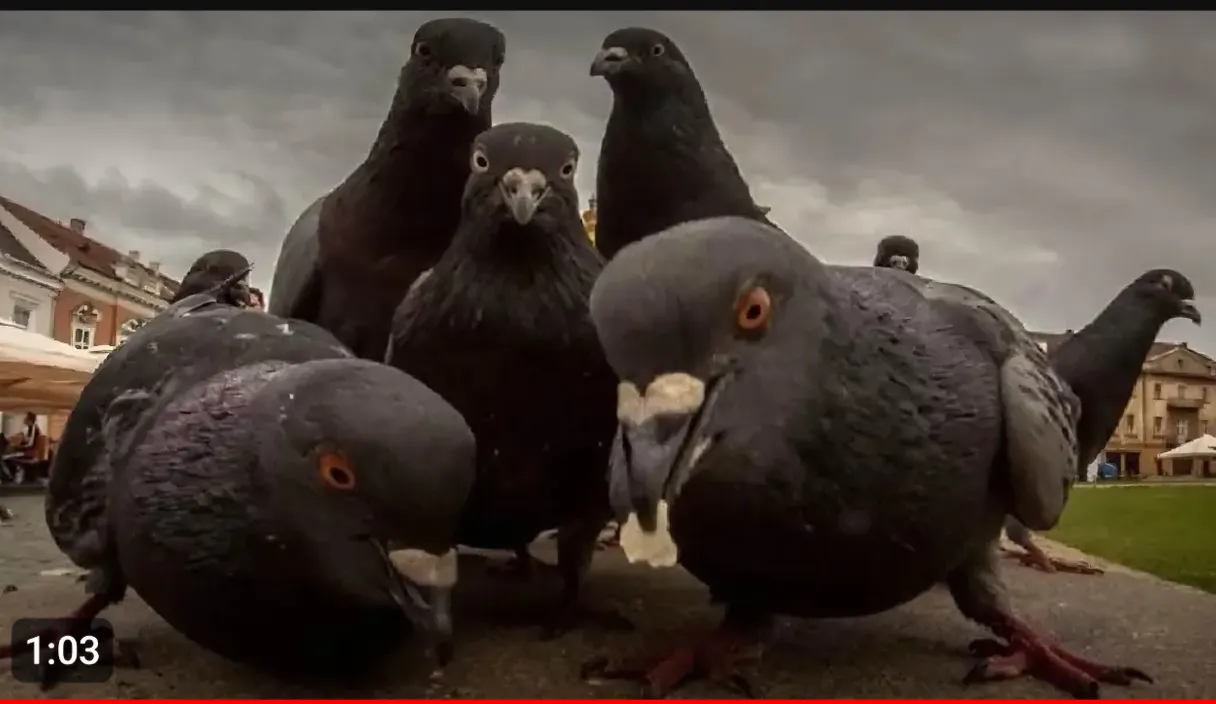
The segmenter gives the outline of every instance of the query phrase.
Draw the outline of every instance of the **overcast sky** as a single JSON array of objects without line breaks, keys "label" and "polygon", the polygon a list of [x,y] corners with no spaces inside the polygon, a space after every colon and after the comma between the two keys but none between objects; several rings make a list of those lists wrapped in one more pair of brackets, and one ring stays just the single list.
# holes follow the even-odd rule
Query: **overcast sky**
[{"label": "overcast sky", "polygon": [[[1031,327],[1053,330],[1083,326],[1127,282],[1149,267],[1175,267],[1194,281],[1208,328],[1176,320],[1162,335],[1216,353],[1216,18],[1207,14],[796,13],[506,13],[477,15],[505,31],[508,51],[494,117],[547,122],[573,135],[584,151],[578,179],[584,201],[591,194],[599,142],[612,98],[606,83],[587,74],[603,36],[624,25],[650,26],[668,32],[689,58],[709,96],[712,110],[759,203],[772,205],[774,219],[827,262],[868,263],[881,235],[902,232],[921,241],[923,274],[977,286],[1011,308]],[[389,103],[411,36],[430,13],[62,13],[0,12],[0,193],[58,219],[85,217],[93,235],[122,250],[138,249],[177,275],[205,249],[231,246],[257,263],[254,282],[267,288],[282,236],[303,207],[341,180],[365,155]]]}]

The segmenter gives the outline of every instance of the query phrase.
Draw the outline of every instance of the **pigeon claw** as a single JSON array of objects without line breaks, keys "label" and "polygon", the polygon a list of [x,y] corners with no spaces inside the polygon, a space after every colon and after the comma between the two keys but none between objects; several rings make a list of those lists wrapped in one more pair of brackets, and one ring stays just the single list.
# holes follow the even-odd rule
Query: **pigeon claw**
[{"label": "pigeon claw", "polygon": [[761,651],[759,643],[723,629],[719,629],[709,635],[671,649],[660,655],[646,655],[618,660],[600,657],[583,664],[581,678],[588,681],[608,679],[641,680],[643,698],[662,698],[699,676],[746,698],[761,698],[753,682],[753,668],[760,661]]},{"label": "pigeon claw", "polygon": [[1099,699],[1101,683],[1128,687],[1136,680],[1152,683],[1153,679],[1141,670],[1129,667],[1104,665],[1078,656],[1036,634],[1017,632],[1008,643],[987,639],[975,641],[970,646],[971,653],[981,659],[964,678],[965,685],[1028,676],[1042,680],[1079,699]]},{"label": "pigeon claw", "polygon": [[1008,557],[1016,559],[1023,565],[1047,573],[1063,572],[1086,575],[1098,575],[1103,574],[1105,570],[1085,562],[1064,560],[1060,558],[1051,557],[1041,551],[1037,552],[1003,549]]}]

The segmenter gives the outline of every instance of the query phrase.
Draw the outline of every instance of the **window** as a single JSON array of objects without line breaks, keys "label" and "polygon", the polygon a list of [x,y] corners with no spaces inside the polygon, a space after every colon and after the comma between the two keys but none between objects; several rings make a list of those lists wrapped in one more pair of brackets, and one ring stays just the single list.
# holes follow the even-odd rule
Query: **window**
[{"label": "window", "polygon": [[23,328],[29,329],[32,322],[33,312],[30,306],[20,303],[13,304],[12,321]]},{"label": "window", "polygon": [[1153,397],[1156,401],[1161,399],[1161,394],[1162,388],[1160,383],[1155,383],[1153,386]]},{"label": "window", "polygon": [[1136,433],[1135,422],[1136,418],[1135,414],[1127,414],[1125,418],[1125,425],[1127,434],[1135,435]]},{"label": "window", "polygon": [[1207,420],[1200,420],[1200,434],[1207,434],[1208,432],[1209,425]]},{"label": "window", "polygon": [[1181,419],[1176,422],[1176,428],[1177,438],[1179,442],[1183,442],[1188,439],[1189,429],[1189,422],[1185,419]]},{"label": "window", "polygon": [[72,339],[73,346],[78,349],[87,349],[92,347],[94,328],[77,324],[73,326]]},{"label": "window", "polygon": [[1153,432],[1154,436],[1161,436],[1163,427],[1163,419],[1160,415],[1153,418]]}]

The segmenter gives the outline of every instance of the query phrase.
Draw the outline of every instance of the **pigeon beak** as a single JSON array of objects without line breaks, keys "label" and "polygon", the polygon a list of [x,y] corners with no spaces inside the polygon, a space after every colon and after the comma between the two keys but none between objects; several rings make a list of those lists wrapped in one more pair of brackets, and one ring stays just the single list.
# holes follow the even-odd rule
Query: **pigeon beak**
[{"label": "pigeon beak", "polygon": [[622,521],[635,514],[642,531],[653,532],[657,527],[659,501],[673,502],[692,474],[697,463],[712,444],[712,438],[700,437],[722,388],[723,378],[707,385],[703,380],[684,373],[671,373],[658,376],[648,387],[644,396],[630,383],[622,382],[618,388],[618,411],[619,429],[612,448],[609,468],[610,500],[614,510]]},{"label": "pigeon beak", "polygon": [[453,653],[453,632],[451,616],[451,593],[457,577],[457,558],[455,548],[439,555],[417,549],[402,549],[387,555],[404,593],[394,596],[408,619],[419,629],[428,636],[438,668],[442,669],[451,661]]},{"label": "pigeon beak", "polygon": [[1179,316],[1190,320],[1197,325],[1201,325],[1202,319],[1201,314],[1195,305],[1193,301],[1183,301],[1180,309]]},{"label": "pigeon beak", "polygon": [[607,47],[597,53],[590,67],[590,76],[595,77],[615,75],[625,64],[629,57],[628,51],[621,47]]},{"label": "pigeon beak", "polygon": [[892,268],[896,268],[902,270],[907,271],[909,264],[909,258],[903,255],[892,255],[889,260]]},{"label": "pigeon beak", "polygon": [[519,168],[512,168],[500,179],[499,188],[505,204],[515,221],[521,225],[527,225],[533,218],[541,202],[547,195],[549,191],[546,177],[539,170],[526,170]]},{"label": "pigeon beak", "polygon": [[480,109],[482,97],[486,87],[487,79],[485,70],[481,68],[471,69],[463,65],[456,65],[448,70],[447,77],[451,94],[466,112],[471,115],[477,115]]}]

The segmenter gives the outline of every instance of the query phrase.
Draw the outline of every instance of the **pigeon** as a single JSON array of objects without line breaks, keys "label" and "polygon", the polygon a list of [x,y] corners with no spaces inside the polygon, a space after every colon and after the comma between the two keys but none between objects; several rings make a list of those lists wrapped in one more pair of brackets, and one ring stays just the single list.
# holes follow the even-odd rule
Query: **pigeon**
[{"label": "pigeon", "polygon": [[[1019,522],[1012,516],[1007,516],[1004,532],[1011,542],[1023,548],[1024,552],[1009,550],[1003,551],[1009,556],[1020,560],[1023,564],[1047,572],[1065,571],[1081,574],[1099,574],[1103,571],[1086,563],[1054,558],[1046,554],[1034,541],[1032,532]],[[918,271],[920,251],[918,243],[909,237],[898,235],[892,235],[882,239],[878,245],[874,263],[874,267],[899,269],[915,275]]]},{"label": "pigeon", "polygon": [[687,59],[672,40],[658,31],[644,28],[624,28],[607,35],[590,68],[591,76],[602,76],[612,89],[614,100],[601,145],[596,182],[597,215],[595,245],[609,260],[628,244],[682,222],[716,216],[739,215],[772,224],[765,215],[767,209],[756,205],[733,157],[723,143],[701,87]]},{"label": "pigeon", "polygon": [[491,110],[505,53],[505,38],[497,28],[471,19],[451,18],[426,21],[416,32],[388,115],[366,160],[351,173],[341,185],[306,209],[287,235],[281,249],[270,292],[268,313],[310,321],[330,331],[359,357],[382,362],[394,311],[415,279],[436,262],[448,246],[459,222],[461,194],[469,174],[468,155],[473,138],[492,124]]},{"label": "pigeon", "polygon": [[[1147,356],[1163,325],[1174,318],[1185,318],[1198,325],[1202,323],[1201,313],[1194,304],[1195,290],[1189,279],[1175,270],[1154,269],[1145,272],[1125,287],[1093,321],[1049,352],[1049,359],[1056,372],[1080,399],[1082,410],[1078,431],[1079,450],[1078,481],[1084,481],[1084,471],[1098,456],[1115,430],[1131,397]],[[1049,557],[1033,543],[1030,531],[1011,515],[1006,521],[1006,533],[1011,540],[1025,549],[1026,553],[1013,555],[1025,564],[1047,572],[1061,571],[1096,574],[1102,571],[1091,565]]]},{"label": "pigeon", "polygon": [[915,275],[919,266],[919,246],[916,241],[908,237],[900,235],[892,235],[884,238],[879,242],[874,263],[874,267],[881,267],[901,269]]},{"label": "pigeon", "polygon": [[748,683],[740,670],[773,614],[813,618],[859,617],[892,609],[945,581],[961,613],[992,631],[1005,642],[985,641],[972,681],[1034,674],[1081,696],[1095,695],[1100,681],[1123,684],[1148,677],[1137,669],[1108,667],[1075,656],[1015,615],[1000,580],[994,546],[1008,512],[1036,530],[1053,526],[1065,505],[1077,462],[1077,399],[1052,371],[1043,352],[1014,317],[981,292],[885,268],[826,266],[787,235],[751,219],[717,218],[683,224],[630,246],[607,264],[592,293],[591,315],[607,357],[620,379],[617,412],[620,423],[610,466],[610,500],[623,522],[621,544],[628,558],[662,568],[679,563],[709,587],[714,600],[726,604],[726,617],[716,632],[657,658],[586,663],[587,676],[643,676],[652,695],[667,693],[699,669],[724,682]]},{"label": "pigeon", "polygon": [[[238,272],[250,270],[250,264],[246,257],[235,251],[222,249],[208,252],[198,258],[190,267],[169,303],[175,303],[191,295],[208,292]],[[246,305],[249,300],[249,289],[243,281],[236,285],[218,289],[232,294],[232,299],[225,302],[235,305]]]},{"label": "pigeon", "polygon": [[606,477],[608,454],[615,428],[616,377],[604,358],[587,310],[590,293],[603,261],[583,232],[574,182],[580,151],[571,137],[549,126],[524,123],[499,124],[475,139],[470,158],[471,173],[465,191],[462,221],[449,251],[415,284],[395,315],[386,362],[410,374],[451,402],[469,423],[477,440],[477,480],[460,525],[459,544],[477,548],[514,550],[523,566],[528,564],[526,545],[546,530],[558,528],[558,566],[563,578],[563,598],[545,630],[552,638],[582,620],[623,626],[615,615],[594,612],[579,600],[580,585],[601,531],[610,517]]},{"label": "pigeon", "polygon": [[[88,622],[132,588],[157,614],[194,642],[229,659],[276,672],[346,672],[373,661],[414,629],[430,640],[441,665],[451,656],[450,592],[456,577],[455,529],[473,479],[475,448],[471,429],[447,402],[408,375],[379,363],[358,359],[320,327],[222,303],[216,290],[187,297],[151,320],[102,363],[70,416],[51,470],[46,507],[47,524],[57,545],[76,565],[89,570],[87,601],[70,616]],[[14,655],[9,646],[0,646],[0,658]]]}]

